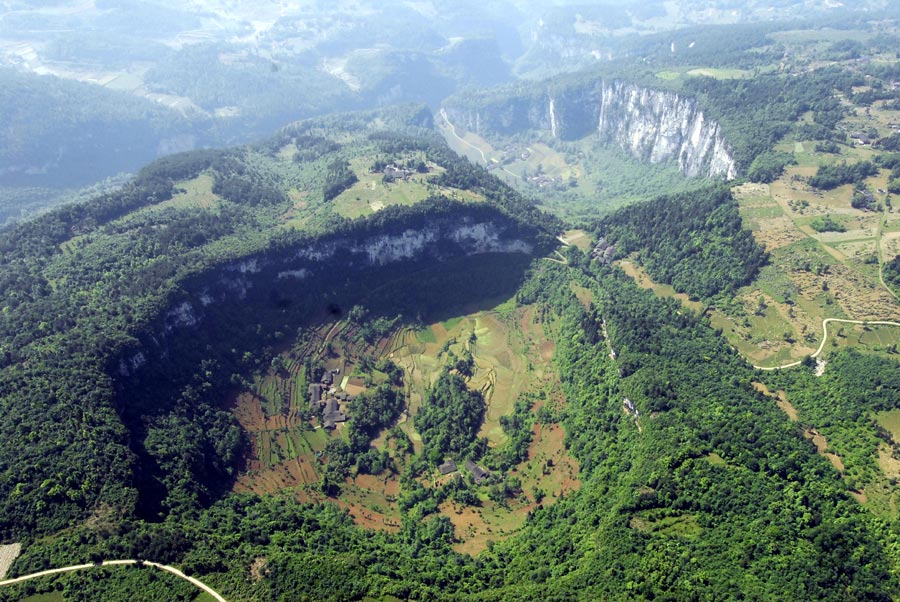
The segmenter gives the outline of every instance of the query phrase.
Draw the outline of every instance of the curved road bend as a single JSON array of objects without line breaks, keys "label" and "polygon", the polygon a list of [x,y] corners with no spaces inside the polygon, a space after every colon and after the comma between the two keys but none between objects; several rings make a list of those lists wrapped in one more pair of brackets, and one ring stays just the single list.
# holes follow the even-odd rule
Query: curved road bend
[{"label": "curved road bend", "polygon": [[[34,573],[16,578],[0,581],[0,586],[10,585],[45,576],[94,568],[102,566],[131,565],[136,565],[140,562],[131,558],[127,560],[121,560],[103,561],[99,563],[76,565],[54,569],[47,570]],[[144,560],[141,564],[154,567],[173,574],[180,578],[189,582],[210,595],[218,602],[227,602],[227,600],[210,587],[195,578],[186,575],[176,568],[166,565]]]},{"label": "curved road bend", "polygon": [[[818,356],[823,350],[828,339],[827,324],[834,322],[863,325],[883,325],[900,327],[900,323],[889,321],[868,321],[854,320],[831,318],[823,319],[822,325],[823,329],[823,338],[816,352],[810,356],[814,358]],[[753,368],[766,371],[771,371],[794,367],[800,365],[803,361],[796,361],[781,366],[769,367],[753,366]]]},{"label": "curved road bend", "polygon": [[[487,165],[489,162],[486,157],[486,156],[482,149],[459,136],[454,125],[450,122],[449,118],[444,109],[441,109],[439,113],[449,127],[452,135],[458,140],[469,147],[477,151],[481,155],[483,162]],[[506,167],[501,165],[500,169],[504,172],[518,179],[523,179],[519,175],[509,171]]]}]

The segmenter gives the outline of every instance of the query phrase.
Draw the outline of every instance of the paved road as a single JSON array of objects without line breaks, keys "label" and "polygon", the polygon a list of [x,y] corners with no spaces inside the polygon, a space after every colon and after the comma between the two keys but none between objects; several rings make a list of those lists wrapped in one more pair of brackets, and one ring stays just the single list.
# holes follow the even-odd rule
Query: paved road
[{"label": "paved road", "polygon": [[[128,559],[124,560],[101,561],[101,563],[76,565],[43,571],[8,580],[0,581],[0,586],[10,585],[45,576],[95,568],[101,566],[134,565],[138,564],[138,560]],[[208,586],[195,578],[186,575],[179,570],[173,567],[149,561],[142,561],[142,564],[154,567],[173,574],[180,578],[189,582],[198,588],[209,594],[218,602],[227,602],[225,598]]]},{"label": "paved road", "polygon": [[[884,325],[900,327],[900,323],[889,321],[866,321],[842,319],[828,318],[822,321],[823,333],[823,338],[817,350],[811,357],[815,358],[822,352],[827,341],[827,327],[829,323],[835,322],[862,325]],[[803,361],[796,361],[781,366],[771,367],[752,366],[757,369],[767,371],[771,371],[794,367],[800,365]]]}]

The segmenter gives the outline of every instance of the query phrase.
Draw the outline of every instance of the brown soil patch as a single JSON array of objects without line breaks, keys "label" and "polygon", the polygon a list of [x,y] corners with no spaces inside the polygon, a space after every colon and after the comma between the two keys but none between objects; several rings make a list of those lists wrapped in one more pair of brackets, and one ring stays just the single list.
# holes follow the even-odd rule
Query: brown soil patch
[{"label": "brown soil patch", "polygon": [[754,229],[752,233],[757,242],[770,252],[779,248],[788,246],[807,237],[800,231],[796,227],[791,219],[787,217],[761,219],[757,220],[758,229]]},{"label": "brown soil patch", "polygon": [[439,506],[440,513],[449,518],[454,527],[455,536],[459,541],[453,547],[457,552],[474,556],[485,550],[488,546],[488,542],[505,540],[519,530],[526,520],[528,512],[533,509],[534,505],[522,506],[511,512],[506,510],[496,508],[492,502],[487,502],[481,507],[460,506],[451,501],[447,501]]},{"label": "brown soil patch", "polygon": [[852,490],[848,493],[861,504],[867,503],[868,497],[865,490],[857,491]]},{"label": "brown soil patch", "polygon": [[805,431],[804,435],[808,438],[812,440],[816,447],[818,454],[824,456],[839,472],[843,474],[845,469],[843,462],[839,456],[825,450],[828,448],[827,439],[814,428],[810,428]]},{"label": "brown soil patch", "polygon": [[540,357],[544,362],[548,362],[552,359],[555,347],[554,341],[544,341],[540,346]]},{"label": "brown soil patch", "polygon": [[401,526],[400,521],[397,519],[358,504],[353,504],[340,500],[336,500],[336,504],[340,507],[346,509],[353,519],[355,524],[365,529],[386,531],[391,532],[398,532]]},{"label": "brown soil patch", "polygon": [[528,450],[528,459],[524,466],[520,465],[514,472],[522,471],[523,487],[530,496],[532,487],[539,487],[546,495],[543,504],[551,503],[554,499],[581,488],[581,483],[577,476],[580,468],[576,459],[570,456],[564,445],[565,430],[558,424],[536,424],[533,428],[533,438]]},{"label": "brown soil patch", "polygon": [[250,577],[252,581],[258,581],[263,578],[267,564],[267,557],[257,557],[250,566],[249,571]]},{"label": "brown soil patch", "polygon": [[774,395],[770,392],[766,385],[760,382],[755,381],[751,383],[755,390],[769,397],[775,398],[777,406],[787,415],[790,420],[796,422],[799,418],[798,412],[787,399],[784,391],[780,390]]},{"label": "brown soil patch", "polygon": [[297,487],[301,485],[317,483],[319,479],[316,465],[317,461],[304,456],[298,457],[275,465],[270,468],[261,467],[258,459],[255,454],[251,456],[250,469],[239,474],[233,488],[235,492],[243,493],[250,492],[260,495],[278,492],[285,489]]}]

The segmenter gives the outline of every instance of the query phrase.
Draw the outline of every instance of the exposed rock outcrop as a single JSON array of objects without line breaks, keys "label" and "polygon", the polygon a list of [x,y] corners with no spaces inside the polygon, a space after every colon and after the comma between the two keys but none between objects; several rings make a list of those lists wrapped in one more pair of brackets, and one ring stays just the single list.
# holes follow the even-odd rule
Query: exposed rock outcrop
[{"label": "exposed rock outcrop", "polygon": [[682,172],[689,176],[732,178],[736,176],[736,166],[729,147],[718,123],[706,117],[695,100],[671,91],[648,88],[625,82],[600,80],[589,84],[558,89],[530,90],[502,99],[496,94],[490,100],[459,103],[450,101],[445,108],[451,122],[481,135],[494,133],[508,135],[531,129],[545,130],[561,140],[576,140],[593,134],[601,141],[618,146],[636,158],[653,163],[674,162]]}]

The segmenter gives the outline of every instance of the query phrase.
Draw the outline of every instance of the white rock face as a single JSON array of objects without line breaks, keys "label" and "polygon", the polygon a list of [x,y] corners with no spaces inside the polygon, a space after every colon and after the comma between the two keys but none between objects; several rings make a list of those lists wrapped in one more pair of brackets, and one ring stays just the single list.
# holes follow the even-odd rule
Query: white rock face
[{"label": "white rock face", "polygon": [[[480,222],[471,224],[465,224],[449,228],[442,224],[434,224],[422,229],[408,229],[398,234],[374,236],[358,241],[341,239],[299,249],[293,254],[293,259],[307,262],[318,262],[330,259],[341,250],[364,257],[366,264],[373,266],[382,266],[399,261],[412,259],[426,251],[429,246],[445,238],[461,245],[465,253],[470,254],[490,252],[508,252],[531,253],[532,246],[520,240],[502,240],[502,230],[492,222]],[[281,271],[278,277],[300,277],[299,272],[305,272],[305,268]]]},{"label": "white rock face", "polygon": [[[479,221],[465,217],[455,217],[450,219],[436,220],[419,229],[409,229],[393,234],[373,234],[359,239],[339,238],[302,247],[281,257],[255,258],[244,259],[224,266],[215,284],[208,285],[198,291],[192,299],[200,306],[205,307],[214,303],[242,301],[256,285],[266,288],[263,280],[269,278],[302,280],[321,276],[337,262],[346,259],[348,265],[363,270],[365,266],[378,267],[397,262],[414,259],[430,253],[438,261],[448,253],[452,255],[498,252],[531,253],[532,245],[520,239],[503,237],[507,227],[492,221]],[[173,332],[198,325],[204,317],[188,299],[177,303],[163,315],[163,330],[150,337],[153,344],[147,345],[148,353],[137,351],[119,358],[118,371],[124,377],[129,377],[149,362],[148,358],[163,357],[168,353],[165,341]]]},{"label": "white rock face", "polygon": [[515,239],[502,240],[496,225],[490,222],[484,222],[456,228],[450,233],[449,238],[467,248],[469,254],[492,252],[507,252],[530,253],[533,247],[521,240]]},{"label": "white rock face", "polygon": [[279,272],[277,276],[278,279],[291,278],[302,280],[309,276],[310,272],[306,268],[302,268],[297,270],[288,270]]},{"label": "white rock face", "polygon": [[170,331],[176,328],[193,326],[199,322],[189,301],[184,301],[174,308],[167,312],[165,321],[166,325],[166,330]]},{"label": "white rock face", "polygon": [[348,248],[354,253],[365,254],[370,265],[381,266],[398,261],[414,258],[422,252],[426,246],[438,239],[438,232],[432,228],[424,230],[407,230],[398,235],[387,235],[368,239],[362,244],[353,245]]},{"label": "white rock face", "polygon": [[733,178],[736,174],[736,168],[718,124],[705,118],[693,99],[685,98],[673,92],[654,90],[620,82],[602,84],[600,99],[600,113],[597,131],[601,140],[617,144],[633,156],[653,163],[674,160],[682,172],[689,176],[703,176]]},{"label": "white rock face", "polygon": [[736,176],[736,166],[729,146],[718,123],[706,117],[695,100],[670,91],[642,87],[625,82],[600,80],[586,83],[576,88],[546,93],[528,91],[478,107],[444,107],[452,123],[481,135],[500,134],[509,136],[528,129],[549,131],[553,137],[568,140],[580,139],[594,132],[603,143],[616,145],[639,160],[655,163],[673,161],[685,175],[732,179]]},{"label": "white rock face", "polygon": [[128,376],[136,371],[148,362],[145,354],[141,351],[139,351],[126,359],[124,358],[119,360],[119,373],[123,376]]}]

